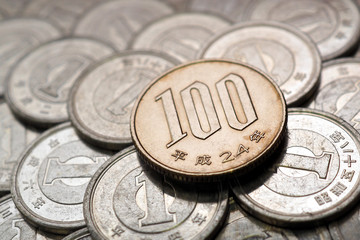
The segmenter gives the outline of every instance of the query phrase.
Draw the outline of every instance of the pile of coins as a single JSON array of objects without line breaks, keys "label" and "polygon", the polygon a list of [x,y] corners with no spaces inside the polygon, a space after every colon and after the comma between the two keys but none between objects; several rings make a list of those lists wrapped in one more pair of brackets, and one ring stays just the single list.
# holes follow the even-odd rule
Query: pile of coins
[{"label": "pile of coins", "polygon": [[160,239],[171,240],[194,239],[298,239],[302,240],[331,239],[360,239],[360,234],[360,92],[360,51],[356,53],[360,38],[360,1],[344,0],[64,0],[0,0],[0,197],[0,239]]}]

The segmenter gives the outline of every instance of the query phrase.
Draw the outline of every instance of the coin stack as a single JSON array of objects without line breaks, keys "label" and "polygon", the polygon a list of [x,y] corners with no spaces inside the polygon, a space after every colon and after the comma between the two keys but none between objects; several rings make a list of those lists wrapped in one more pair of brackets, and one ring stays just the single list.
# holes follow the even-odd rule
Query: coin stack
[{"label": "coin stack", "polygon": [[360,52],[360,0],[68,0],[0,0],[0,239],[34,240],[39,239],[137,239],[141,240],[243,239],[358,240],[360,236]]}]

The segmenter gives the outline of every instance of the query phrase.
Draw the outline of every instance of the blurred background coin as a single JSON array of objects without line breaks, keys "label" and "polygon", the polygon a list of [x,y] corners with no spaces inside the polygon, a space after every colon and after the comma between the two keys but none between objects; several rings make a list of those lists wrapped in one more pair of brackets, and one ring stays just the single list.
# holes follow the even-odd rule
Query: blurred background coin
[{"label": "blurred background coin", "polygon": [[17,167],[14,175],[11,189],[15,204],[24,217],[33,224],[46,231],[65,234],[85,226],[83,211],[83,200],[86,188],[91,178],[96,171],[112,154],[111,152],[106,152],[102,150],[90,147],[81,141],[70,123],[65,123],[47,131],[34,141],[23,154]]},{"label": "blurred background coin", "polygon": [[182,62],[195,59],[198,52],[210,37],[231,24],[226,20],[217,16],[203,13],[179,13],[162,18],[150,24],[140,31],[133,41],[131,48],[141,50],[155,50],[168,54]]},{"label": "blurred background coin", "polygon": [[59,27],[62,31],[65,36],[70,34],[74,24],[78,21],[79,17],[91,8],[94,4],[102,2],[99,0],[63,0],[59,1],[39,0],[29,0],[22,12],[22,16],[28,17],[32,17],[45,20],[50,22]]},{"label": "blurred background coin", "polygon": [[45,21],[34,19],[27,19],[15,18],[4,21],[0,21],[0,91],[0,96],[4,96],[4,85],[7,77],[11,69],[13,68],[20,58],[34,48],[46,42],[60,37],[60,33],[57,28]]},{"label": "blurred background coin", "polygon": [[0,192],[10,191],[10,185],[12,177],[13,169],[18,162],[21,154],[27,146],[32,141],[37,137],[39,133],[35,130],[25,126],[14,117],[11,112],[6,103],[0,100]]},{"label": "blurred background coin", "polygon": [[0,0],[0,19],[1,21],[1,16],[4,18],[8,18],[19,17],[21,14],[23,10],[23,8],[32,0]]},{"label": "blurred background coin", "polygon": [[113,49],[102,43],[97,41],[85,38],[65,38],[48,43],[37,48],[27,55],[17,64],[9,78],[7,84],[6,95],[9,105],[15,114],[25,121],[43,128],[51,126],[68,120],[67,106],[67,102],[70,90],[73,84],[80,75],[86,70],[88,66],[114,53]]},{"label": "blurred background coin", "polygon": [[283,22],[294,26],[300,29],[304,32],[308,34],[317,45],[321,55],[324,61],[348,54],[358,44],[360,33],[360,18],[359,9],[352,0],[275,0],[271,1],[263,0],[254,0],[247,6],[245,20],[271,20]]},{"label": "blurred background coin", "polygon": [[345,58],[327,62],[324,64],[322,69],[320,85],[318,90],[310,103],[308,103],[310,107],[332,113],[342,118],[359,131],[360,129],[360,59],[350,58]]},{"label": "blurred background coin", "polygon": [[311,95],[318,85],[321,68],[321,57],[314,43],[306,35],[294,28],[287,25],[274,22],[255,22],[253,23],[245,23],[234,26],[221,32],[206,44],[199,54],[199,58],[222,58],[231,59],[247,63],[259,68],[270,75],[279,86],[283,93],[288,106],[297,106]]},{"label": "blurred background coin", "polygon": [[10,195],[8,195],[0,199],[0,235],[2,240],[12,240],[16,239],[23,240],[59,240],[63,238],[63,235],[59,235],[48,233],[43,232],[30,225],[25,221],[20,213],[16,207]]},{"label": "blurred background coin", "polygon": [[237,173],[241,174],[262,162],[268,155],[274,151],[282,139],[286,118],[286,107],[284,98],[279,88],[274,82],[261,72],[245,64],[224,60],[198,60],[174,68],[149,84],[139,97],[133,109],[131,124],[131,132],[134,143],[146,162],[159,171],[170,176],[181,180],[204,181],[213,181]]},{"label": "blurred background coin", "polygon": [[140,0],[119,0],[117,1],[109,1],[98,5],[84,15],[75,26],[73,33],[76,36],[84,36],[96,38],[105,42],[112,46],[119,51],[123,50],[127,48],[130,40],[136,32],[137,32],[144,26],[154,20],[166,15],[172,14],[174,10],[163,2],[152,0],[148,0],[144,1]]},{"label": "blurred background coin", "polygon": [[69,108],[70,118],[76,128],[85,139],[99,146],[111,149],[120,149],[132,142],[130,131],[130,117],[132,108],[138,96],[144,87],[155,78],[178,63],[177,60],[171,58],[166,55],[151,52],[137,51],[125,52],[119,55],[111,57],[103,61],[89,71],[76,82],[70,97]]},{"label": "blurred background coin", "polygon": [[195,12],[204,12],[222,16],[232,22],[242,22],[247,9],[247,5],[254,0],[224,0],[220,1],[216,0],[189,0],[187,10]]},{"label": "blurred background coin", "polygon": [[329,221],[343,214],[355,204],[359,198],[360,190],[359,185],[360,159],[360,136],[358,132],[343,120],[335,116],[325,112],[309,109],[295,109],[289,109],[287,129],[288,133],[287,141],[278,155],[273,157],[274,162],[254,177],[250,177],[245,180],[238,179],[233,182],[232,189],[240,203],[251,213],[267,222],[283,226],[295,226],[306,225]]},{"label": "blurred background coin", "polygon": [[89,230],[86,228],[82,228],[84,229],[81,229],[69,235],[62,239],[63,240],[90,240],[94,239],[90,236]]},{"label": "blurred background coin", "polygon": [[240,207],[231,196],[230,201],[229,214],[226,222],[221,231],[216,238],[218,240],[243,239],[267,239],[290,240],[324,240],[331,239],[329,232],[326,227],[319,227],[315,229],[283,229],[264,223],[248,214],[243,210]]},{"label": "blurred background coin", "polygon": [[168,179],[142,164],[134,147],[130,147],[114,156],[95,174],[90,183],[84,201],[85,218],[91,234],[94,239],[110,239],[116,236],[117,239],[200,239],[211,239],[214,233],[218,230],[225,219],[228,202],[228,191],[221,183],[213,184],[211,188],[207,188],[195,185],[191,186]]}]

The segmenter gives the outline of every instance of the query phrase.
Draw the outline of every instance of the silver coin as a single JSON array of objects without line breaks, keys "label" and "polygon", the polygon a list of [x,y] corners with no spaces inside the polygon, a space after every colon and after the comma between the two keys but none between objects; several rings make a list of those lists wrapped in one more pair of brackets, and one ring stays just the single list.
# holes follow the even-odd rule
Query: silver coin
[{"label": "silver coin", "polygon": [[198,52],[210,37],[222,30],[230,25],[230,23],[224,19],[220,18],[216,16],[202,13],[180,13],[174,15],[168,16],[158,20],[149,25],[138,34],[133,41],[131,47],[134,49],[141,49],[154,50],[166,53],[183,62],[190,60],[195,59]]},{"label": "silver coin", "polygon": [[35,47],[36,47],[45,42],[58,38],[60,34],[59,30],[52,25],[46,22],[40,20],[32,19],[10,19],[12,20],[1,21],[0,24],[0,94],[1,97],[4,93],[4,88],[5,80],[10,71],[12,67],[14,67],[18,60]]},{"label": "silver coin", "polygon": [[216,0],[191,0],[188,4],[188,10],[192,11],[205,12],[214,14],[219,15],[227,19],[232,22],[242,22],[244,17],[245,12],[247,8],[247,5],[253,0],[224,0],[220,1]]},{"label": "silver coin", "polygon": [[352,0],[299,0],[275,0],[271,1],[263,0],[256,0],[251,2],[246,11],[247,15],[245,18],[249,20],[274,20],[284,22],[300,28],[304,32],[308,34],[317,45],[323,60],[328,60],[345,54],[358,43],[360,32],[360,16],[358,8]]},{"label": "silver coin", "polygon": [[22,12],[22,15],[28,17],[33,17],[47,20],[47,21],[51,22],[57,26],[67,35],[71,33],[73,26],[77,22],[81,15],[85,13],[91,7],[96,3],[102,0],[63,0],[59,1],[39,0],[31,0],[26,6]]},{"label": "silver coin", "polygon": [[169,240],[182,239],[208,239],[221,225],[226,216],[226,210],[228,203],[228,192],[220,183],[211,185],[213,190],[209,191],[195,185],[188,186],[168,179],[142,164],[133,146],[116,155],[99,169],[92,179],[87,189],[84,201],[84,208],[85,218],[91,234],[95,239],[108,239],[112,238],[121,239],[165,239]]},{"label": "silver coin", "polygon": [[67,102],[70,90],[75,81],[88,66],[110,55],[114,52],[111,48],[104,44],[94,40],[82,38],[68,38],[51,42],[41,46],[30,53],[26,56],[17,64],[7,82],[7,90],[6,95],[9,105],[16,115],[28,122],[44,127],[50,126],[68,120],[67,106]]},{"label": "silver coin", "polygon": [[130,119],[131,111],[135,101],[142,90],[149,82],[160,75],[164,72],[178,63],[176,60],[166,56],[150,52],[137,51],[123,53],[105,60],[88,72],[77,81],[71,93],[69,104],[69,110],[70,118],[76,128],[87,140],[105,148],[114,149],[119,149],[124,146],[129,145],[132,141],[130,131]]},{"label": "silver coin", "polygon": [[332,113],[342,118],[360,132],[360,59],[348,58],[344,59],[341,59],[330,61],[324,64],[321,74],[320,86],[312,101],[308,103],[310,107]]},{"label": "silver coin", "polygon": [[37,137],[39,133],[35,130],[26,127],[17,120],[12,114],[6,103],[2,102],[0,105],[0,191],[10,191],[10,185],[14,166],[16,165],[22,152],[24,151],[27,146],[31,142]]},{"label": "silver coin", "polygon": [[153,0],[148,0],[144,1],[138,0],[123,0],[119,1],[109,1],[97,6],[83,16],[74,28],[73,34],[77,36],[85,36],[97,38],[111,45],[119,51],[126,49],[132,36],[144,26],[150,22],[163,16],[173,13],[173,9],[166,5],[165,3]]},{"label": "silver coin", "polygon": [[43,134],[32,144],[28,148],[23,154],[17,167],[14,175],[11,189],[15,203],[17,207],[28,221],[46,231],[64,234],[82,227],[85,225],[83,213],[83,199],[87,185],[95,172],[109,157],[112,153],[93,148],[85,144],[81,141],[73,128],[69,123],[65,123],[49,130]]},{"label": "silver coin", "polygon": [[329,224],[329,229],[333,240],[358,240],[360,235],[360,209],[358,204],[357,207],[352,210],[344,217],[333,222]]},{"label": "silver coin", "polygon": [[82,228],[84,229],[81,229],[69,235],[62,239],[63,240],[90,240],[94,239],[90,236],[90,233],[87,228]]},{"label": "silver coin", "polygon": [[22,12],[24,7],[31,1],[29,0],[10,0],[12,1],[6,0],[0,0],[0,13],[3,13],[7,18],[10,17],[20,16],[21,12]]},{"label": "silver coin", "polygon": [[315,45],[306,35],[295,29],[287,25],[274,22],[255,22],[236,25],[219,34],[209,41],[199,54],[199,58],[226,58],[247,63],[259,68],[269,74],[281,88],[288,106],[294,106],[298,105],[309,97],[314,91],[319,82],[319,78],[321,69],[321,57]]},{"label": "silver coin", "polygon": [[2,240],[13,240],[17,239],[22,240],[56,240],[64,238],[62,235],[58,235],[46,233],[36,229],[25,221],[20,213],[16,207],[10,195],[8,195],[0,199],[0,235]]},{"label": "silver coin", "polygon": [[289,109],[288,118],[288,140],[281,153],[274,157],[274,163],[265,169],[263,173],[256,174],[256,178],[241,182],[238,178],[232,185],[232,190],[243,206],[250,212],[265,221],[282,226],[298,225],[329,221],[339,216],[352,206],[359,197],[360,167],[360,136],[358,132],[343,120],[331,114],[311,109],[295,109]]},{"label": "silver coin", "polygon": [[301,229],[283,229],[264,223],[249,215],[243,210],[240,207],[231,197],[230,200],[230,207],[228,217],[226,222],[222,230],[215,239],[219,240],[222,239],[226,240],[233,239],[241,239],[245,240],[256,239],[267,239],[290,240],[322,240],[331,239],[328,231],[326,227],[319,227],[315,229],[299,230]]}]

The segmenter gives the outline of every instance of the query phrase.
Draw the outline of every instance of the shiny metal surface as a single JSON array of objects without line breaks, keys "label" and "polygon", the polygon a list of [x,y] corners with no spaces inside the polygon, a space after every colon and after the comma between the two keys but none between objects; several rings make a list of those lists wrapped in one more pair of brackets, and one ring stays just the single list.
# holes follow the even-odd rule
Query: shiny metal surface
[{"label": "shiny metal surface", "polygon": [[0,235],[2,240],[46,240],[58,240],[63,238],[63,235],[57,235],[43,232],[37,229],[30,225],[25,221],[20,213],[16,207],[10,195],[8,195],[0,199]]},{"label": "shiny metal surface", "polygon": [[163,52],[183,62],[196,59],[197,53],[208,40],[212,36],[231,24],[226,20],[217,16],[203,13],[180,13],[168,16],[155,21],[144,28],[134,39],[131,46],[132,49],[143,50],[153,50]]},{"label": "shiny metal surface", "polygon": [[109,239],[114,237],[121,239],[210,239],[214,233],[225,219],[225,215],[228,203],[228,191],[219,183],[207,188],[194,185],[189,186],[168,179],[142,164],[133,146],[116,155],[99,169],[92,179],[87,190],[84,206],[85,218],[91,234],[94,239]]},{"label": "shiny metal surface", "polygon": [[34,50],[26,56],[17,64],[8,80],[7,85],[6,100],[14,113],[25,121],[40,127],[48,127],[68,120],[67,106],[67,102],[70,90],[73,84],[76,80],[86,69],[90,65],[112,54],[115,50],[102,43],[94,40],[83,38],[65,38],[48,43]]},{"label": "shiny metal surface", "polygon": [[146,85],[164,72],[178,63],[178,61],[167,56],[151,52],[139,51],[132,51],[123,53],[105,60],[100,63],[77,81],[70,96],[69,107],[70,118],[74,125],[81,135],[89,141],[99,146],[111,149],[120,149],[132,142],[130,131],[130,117],[132,108],[139,94]]},{"label": "shiny metal surface", "polygon": [[39,135],[38,131],[25,126],[16,119],[12,114],[10,110],[5,102],[0,102],[0,191],[10,191],[10,185],[12,177],[13,169],[18,162],[21,154],[30,143]]},{"label": "shiny metal surface", "polygon": [[60,37],[60,32],[56,27],[47,22],[35,19],[26,19],[17,18],[4,21],[0,21],[0,92],[0,96],[4,96],[4,88],[5,82],[11,70],[19,60],[27,53],[34,48],[46,42]]},{"label": "shiny metal surface", "polygon": [[239,24],[227,29],[211,39],[198,54],[199,58],[225,58],[247,63],[259,68],[271,76],[279,86],[283,93],[288,106],[299,106],[300,103],[305,101],[312,94],[319,83],[319,79],[321,68],[321,58],[316,46],[309,37],[296,29],[287,25],[274,22],[256,22]]},{"label": "shiny metal surface", "polygon": [[113,153],[90,147],[82,142],[69,123],[65,123],[49,130],[43,134],[24,152],[16,169],[12,184],[12,193],[16,206],[26,219],[43,230],[53,232],[65,234],[85,226],[83,212],[83,200],[86,188],[91,178],[96,171]]},{"label": "shiny metal surface", "polygon": [[360,91],[360,59],[347,58],[327,62],[323,66],[319,88],[309,105],[309,107],[329,112],[334,114],[342,118],[359,131],[360,129]]},{"label": "shiny metal surface", "polygon": [[212,181],[231,176],[236,173],[244,173],[264,161],[268,155],[274,151],[282,139],[286,118],[286,104],[280,90],[274,82],[261,72],[245,64],[224,60],[199,60],[175,67],[149,84],[143,91],[134,106],[131,121],[131,133],[135,146],[146,162],[159,172],[180,180],[189,181]]},{"label": "shiny metal surface", "polygon": [[280,153],[274,157],[274,162],[262,171],[256,174],[256,178],[250,178],[246,181],[237,180],[233,182],[232,189],[240,203],[251,213],[267,222],[283,226],[295,226],[315,224],[321,222],[327,222],[342,215],[358,201],[360,192],[359,183],[360,162],[356,159],[360,158],[360,136],[358,132],[343,120],[328,113],[310,109],[295,109],[289,109],[288,124],[288,140]]},{"label": "shiny metal surface", "polygon": [[84,229],[81,229],[69,235],[62,239],[63,240],[90,240],[94,239],[90,236],[89,230],[86,228],[82,228]]},{"label": "shiny metal surface", "polygon": [[152,0],[148,0],[144,1],[140,0],[123,0],[119,1],[107,1],[95,7],[84,15],[78,22],[75,27],[73,33],[76,36],[81,36],[92,37],[104,41],[119,51],[127,49],[129,42],[135,33],[147,24],[163,16],[171,14],[174,10],[163,2]]},{"label": "shiny metal surface", "polygon": [[326,61],[345,54],[358,43],[360,32],[360,17],[359,10],[352,0],[344,0],[340,1],[336,0],[274,0],[270,1],[264,0],[255,0],[247,7],[245,20],[271,20],[280,21],[297,27],[309,35],[317,45],[323,60]]}]

